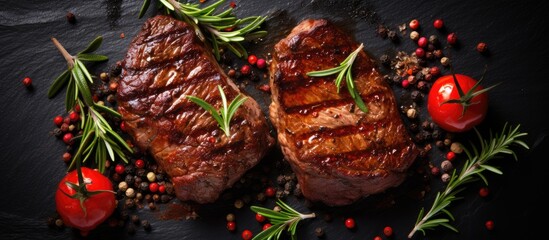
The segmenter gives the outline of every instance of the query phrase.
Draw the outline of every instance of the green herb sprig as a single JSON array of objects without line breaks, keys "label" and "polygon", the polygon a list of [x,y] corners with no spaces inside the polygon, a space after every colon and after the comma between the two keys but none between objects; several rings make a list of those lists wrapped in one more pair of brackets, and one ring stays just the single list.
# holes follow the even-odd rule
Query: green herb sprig
[{"label": "green herb sprig", "polygon": [[62,88],[66,87],[65,105],[67,113],[78,105],[81,110],[81,121],[82,135],[75,137],[74,141],[80,138],[86,141],[81,141],[69,167],[70,171],[78,160],[84,162],[93,155],[95,158],[95,162],[99,171],[103,173],[105,169],[107,159],[110,158],[113,162],[117,157],[127,162],[124,150],[132,153],[132,150],[120,135],[112,129],[109,123],[104,117],[102,113],[111,115],[113,117],[120,118],[119,113],[107,106],[97,104],[93,101],[90,87],[93,83],[93,79],[83,62],[98,62],[108,60],[108,56],[92,53],[99,48],[102,42],[102,37],[98,36],[88,46],[88,47],[74,56],[70,55],[57,39],[52,38],[53,43],[61,53],[67,62],[68,69],[55,79],[48,92],[48,97],[52,98],[56,96]]},{"label": "green herb sprig", "polygon": [[358,54],[363,48],[363,43],[354,51],[337,67],[325,70],[308,72],[307,75],[314,77],[320,77],[329,76],[334,74],[338,74],[335,82],[338,94],[342,82],[344,77],[347,87],[348,91],[351,96],[354,100],[358,108],[365,113],[367,113],[368,109],[357,90],[352,77],[352,66]]},{"label": "green herb sprig", "polygon": [[488,161],[500,154],[509,154],[514,156],[515,160],[517,159],[515,152],[508,148],[512,145],[519,145],[526,149],[530,148],[518,138],[528,135],[519,131],[520,125],[514,127],[509,127],[505,124],[501,133],[493,136],[491,132],[489,140],[484,140],[476,128],[475,130],[480,142],[480,153],[474,145],[472,145],[473,151],[471,154],[467,149],[463,149],[466,154],[468,159],[459,173],[454,170],[445,190],[437,194],[429,212],[425,213],[423,207],[420,211],[414,227],[407,237],[411,239],[418,230],[425,235],[425,230],[431,230],[439,226],[443,226],[457,232],[456,228],[449,224],[450,220],[454,220],[453,216],[446,208],[454,201],[458,199],[457,194],[465,190],[464,185],[480,178],[488,185],[487,179],[482,175],[485,170],[502,175],[502,171],[493,166],[487,164]]},{"label": "green herb sprig", "polygon": [[186,96],[189,100],[195,103],[210,113],[217,122],[221,130],[227,135],[225,136],[230,136],[230,123],[231,119],[238,109],[248,98],[243,96],[239,94],[235,97],[229,105],[227,104],[227,100],[224,92],[221,86],[217,85],[218,89],[222,98],[223,108],[218,111],[211,105],[205,101],[195,96]]},{"label": "green herb sprig", "polygon": [[256,235],[252,240],[263,240],[280,239],[282,233],[286,228],[288,233],[291,235],[292,239],[296,239],[296,235],[295,235],[298,223],[302,220],[316,217],[315,213],[305,214],[300,213],[292,208],[281,200],[279,198],[276,203],[281,209],[281,211],[276,211],[269,209],[261,207],[255,206],[251,206],[252,211],[261,215],[269,219],[273,225],[265,230]]},{"label": "green herb sprig", "polygon": [[[217,60],[220,60],[220,47],[225,47],[239,57],[247,57],[247,51],[241,43],[246,40],[249,40],[265,36],[267,32],[258,29],[267,17],[259,16],[253,16],[240,19],[235,16],[231,8],[216,14],[217,8],[226,0],[220,0],[201,9],[199,4],[184,3],[180,3],[174,0],[159,0],[163,7],[166,13],[171,14],[178,19],[186,22],[194,27],[196,33],[200,39],[204,41],[207,39],[210,43],[213,49],[214,54]],[[144,0],[139,15],[140,19],[144,15],[150,4],[150,0]]]}]

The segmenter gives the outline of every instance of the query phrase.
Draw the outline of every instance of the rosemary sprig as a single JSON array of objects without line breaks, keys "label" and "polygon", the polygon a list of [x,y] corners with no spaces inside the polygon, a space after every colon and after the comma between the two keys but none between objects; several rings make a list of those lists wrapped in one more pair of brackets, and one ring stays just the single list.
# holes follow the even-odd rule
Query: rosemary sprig
[{"label": "rosemary sprig", "polygon": [[334,74],[338,74],[335,82],[338,94],[343,79],[344,77],[347,87],[348,91],[351,96],[354,100],[360,110],[367,114],[368,109],[357,90],[352,77],[352,66],[358,54],[363,48],[363,44],[362,44],[354,51],[337,67],[325,70],[308,72],[307,75],[314,77],[320,77],[329,76]]},{"label": "rosemary sprig", "polygon": [[103,174],[108,156],[113,162],[117,157],[127,162],[124,150],[131,152],[133,151],[128,145],[111,127],[108,121],[103,117],[102,113],[108,114],[114,117],[121,117],[113,108],[97,104],[93,101],[90,86],[93,82],[93,78],[85,66],[84,62],[96,62],[108,60],[107,56],[92,53],[98,49],[102,42],[102,37],[98,36],[88,46],[88,47],[74,56],[70,55],[57,39],[52,38],[53,43],[61,53],[67,62],[68,68],[60,76],[55,79],[48,92],[48,97],[52,98],[57,95],[63,87],[67,86],[65,102],[67,112],[71,111],[77,104],[81,110],[81,121],[82,135],[77,137],[87,141],[81,141],[69,167],[69,171],[75,165],[76,161],[80,161],[84,162],[93,155],[98,168]]},{"label": "rosemary sprig", "polygon": [[[463,185],[476,180],[481,179],[488,185],[487,179],[482,175],[485,170],[502,175],[502,171],[493,166],[487,164],[487,162],[495,157],[499,154],[508,154],[513,155],[516,161],[517,155],[508,147],[512,145],[518,145],[528,149],[529,147],[522,141],[518,139],[528,134],[519,132],[519,126],[507,128],[507,124],[505,124],[501,133],[493,136],[491,131],[489,140],[484,140],[476,128],[475,130],[480,142],[480,153],[474,145],[472,145],[473,153],[464,148],[466,154],[468,158],[459,174],[454,170],[445,190],[437,194],[429,212],[425,213],[423,207],[420,211],[414,227],[407,237],[411,239],[418,230],[425,235],[425,230],[431,230],[439,226],[443,226],[457,232],[456,228],[449,224],[450,220],[454,220],[453,216],[446,208],[454,201],[459,199],[456,195],[465,189]],[[445,214],[448,218],[444,217]]]},{"label": "rosemary sprig", "polygon": [[229,105],[227,104],[227,100],[224,92],[221,86],[217,85],[218,89],[222,98],[223,108],[218,111],[211,105],[205,101],[195,96],[186,96],[189,100],[195,103],[210,113],[217,122],[221,130],[227,135],[225,136],[230,136],[230,123],[231,119],[236,112],[239,107],[248,99],[240,94],[235,97]]},{"label": "rosemary sprig", "polygon": [[305,214],[300,213],[292,208],[281,200],[277,199],[277,205],[281,207],[281,211],[276,211],[269,209],[261,207],[255,206],[251,206],[251,210],[265,217],[270,219],[270,221],[273,225],[265,230],[256,235],[252,240],[263,240],[280,239],[282,233],[287,227],[287,232],[291,234],[292,239],[296,239],[295,233],[297,228],[298,223],[302,220],[316,217],[315,213]]},{"label": "rosemary sprig", "polygon": [[[180,3],[174,0],[159,0],[165,11],[178,19],[186,22],[194,27],[196,33],[200,39],[204,41],[208,39],[213,49],[216,59],[220,60],[220,53],[219,48],[223,46],[227,48],[239,57],[247,57],[247,51],[241,43],[246,40],[254,39],[265,36],[268,33],[265,31],[257,30],[267,17],[260,16],[253,16],[240,19],[235,16],[231,8],[216,14],[217,8],[226,0],[220,0],[201,9],[199,4],[184,3]],[[144,15],[150,4],[150,0],[144,0],[139,15],[140,19]]]}]

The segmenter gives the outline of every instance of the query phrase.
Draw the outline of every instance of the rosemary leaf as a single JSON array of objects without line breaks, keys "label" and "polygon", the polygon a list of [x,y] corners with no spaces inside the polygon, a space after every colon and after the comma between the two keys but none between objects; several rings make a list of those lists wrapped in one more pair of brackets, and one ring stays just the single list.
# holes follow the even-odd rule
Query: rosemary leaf
[{"label": "rosemary leaf", "polygon": [[316,217],[315,213],[306,214],[302,214],[297,211],[282,201],[283,200],[278,199],[276,203],[282,210],[278,212],[270,209],[256,206],[251,206],[251,210],[269,219],[273,225],[265,230],[254,236],[253,240],[263,240],[280,239],[282,232],[286,229],[290,235],[292,239],[296,238],[296,232],[298,223],[302,220]]},{"label": "rosemary leaf", "polygon": [[[457,232],[457,229],[449,224],[450,220],[454,220],[454,216],[446,209],[454,200],[462,199],[456,196],[465,189],[465,185],[480,178],[487,184],[487,179],[481,174],[486,170],[499,174],[503,174],[500,170],[493,166],[487,164],[488,161],[502,154],[512,155],[516,160],[516,155],[513,150],[509,149],[510,146],[515,145],[521,146],[526,149],[530,148],[520,139],[528,134],[519,131],[520,124],[514,127],[508,127],[506,122],[500,134],[492,135],[491,131],[488,139],[484,139],[476,128],[475,131],[479,140],[480,148],[480,152],[473,144],[474,155],[468,150],[463,148],[468,158],[460,172],[454,170],[444,192],[438,192],[432,205],[429,211],[425,213],[423,207],[420,211],[414,227],[407,237],[412,238],[418,230],[425,235],[425,230],[432,230],[439,226],[442,226]],[[442,217],[446,216],[449,218]]]},{"label": "rosemary leaf", "polygon": [[337,89],[338,94],[342,82],[344,78],[345,80],[348,91],[351,97],[355,102],[357,106],[362,112],[367,113],[368,109],[366,105],[363,101],[354,83],[352,76],[352,66],[356,58],[360,52],[364,48],[362,43],[358,48],[349,55],[339,66],[332,68],[323,70],[308,72],[307,75],[313,77],[321,77],[333,75],[338,74],[335,80],[335,84]]},{"label": "rosemary leaf", "polygon": [[244,97],[240,94],[235,97],[229,105],[228,103],[225,94],[221,86],[219,84],[217,87],[219,92],[222,99],[222,107],[219,111],[211,105],[205,101],[195,96],[187,96],[188,99],[201,107],[205,110],[209,112],[216,121],[220,127],[220,128],[225,134],[228,138],[230,135],[230,122],[233,116],[237,110],[247,99],[247,97]]},{"label": "rosemary leaf", "polygon": [[79,54],[83,54],[90,53],[95,51],[99,48],[102,43],[103,38],[101,37],[103,36],[99,36],[90,42],[90,43],[86,48],[78,53]]},{"label": "rosemary leaf", "polygon": [[68,80],[69,82],[70,76],[70,72],[69,70],[65,70],[63,73],[56,78],[50,87],[48,91],[48,97],[51,98],[52,98],[57,95],[57,94],[66,84]]}]

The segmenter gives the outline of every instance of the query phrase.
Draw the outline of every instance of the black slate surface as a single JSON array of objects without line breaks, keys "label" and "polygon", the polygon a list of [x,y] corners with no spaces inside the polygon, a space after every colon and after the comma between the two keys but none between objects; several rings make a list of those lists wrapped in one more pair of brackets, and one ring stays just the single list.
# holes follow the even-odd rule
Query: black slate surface
[{"label": "black slate surface", "polygon": [[[486,85],[502,83],[490,92],[490,105],[487,119],[478,128],[485,132],[489,127],[497,131],[506,121],[512,124],[522,124],[522,131],[530,133],[525,140],[531,147],[529,151],[518,150],[518,163],[507,157],[496,163],[504,173],[503,177],[489,174],[491,196],[487,199],[480,198],[476,192],[479,184],[474,183],[450,209],[457,219],[451,223],[461,231],[457,234],[442,228],[428,232],[428,238],[417,234],[415,239],[530,239],[545,234],[543,219],[548,206],[542,196],[548,182],[545,172],[548,166],[544,149],[548,149],[547,132],[549,95],[547,91],[549,84],[546,75],[548,52],[546,45],[548,3],[543,1],[409,1],[296,1],[263,0],[259,1],[235,1],[238,7],[234,10],[238,16],[270,15],[266,27],[271,33],[263,43],[250,46],[250,50],[259,55],[264,54],[298,22],[307,17],[328,18],[352,33],[358,41],[365,43],[367,52],[377,59],[384,53],[394,54],[398,50],[412,51],[415,45],[405,36],[397,45],[374,34],[379,23],[393,28],[414,18],[420,19],[424,35],[439,34],[432,27],[432,21],[439,17],[444,19],[449,31],[456,32],[460,39],[460,47],[450,50],[457,72],[479,77],[487,64]],[[47,228],[45,221],[55,212],[54,194],[58,181],[64,176],[66,168],[60,157],[64,150],[63,144],[50,136],[53,117],[64,110],[63,96],[48,100],[46,93],[51,82],[65,67],[65,63],[49,39],[54,35],[70,51],[77,51],[97,35],[104,36],[104,43],[98,52],[110,56],[110,61],[91,68],[96,75],[123,57],[130,42],[145,19],[136,18],[142,1],[103,0],[99,1],[9,1],[1,0],[0,5],[0,129],[0,175],[2,179],[0,186],[0,239],[79,239],[79,235],[68,229],[59,231]],[[393,207],[378,210],[360,204],[347,207],[327,210],[334,213],[334,221],[328,223],[319,218],[301,223],[298,232],[299,239],[315,239],[314,230],[317,226],[325,227],[326,239],[370,239],[381,234],[384,226],[392,226],[395,232],[393,239],[404,239],[412,227],[420,207],[429,205],[435,196],[432,190],[423,200],[397,201]],[[90,238],[108,239],[239,239],[242,229],[250,229],[256,233],[261,229],[248,209],[234,210],[231,202],[218,202],[202,212],[197,220],[162,220],[147,210],[139,211],[141,216],[152,221],[153,231],[148,234],[141,229],[132,237],[123,230],[98,229]],[[237,214],[238,231],[230,234],[225,228],[225,215],[229,211]],[[270,100],[269,96],[256,90],[253,83],[247,89],[266,110]],[[490,50],[490,56],[481,56],[473,49],[478,41],[488,42]],[[343,216],[353,216],[359,226],[351,232],[343,226]],[[21,82],[27,75],[33,79],[33,90],[27,90]],[[289,202],[300,210],[308,211],[301,200],[290,198]],[[69,10],[75,14],[77,21],[74,25],[67,23],[65,15]],[[495,220],[496,230],[486,231],[483,223],[489,219]],[[433,179],[431,183],[434,190],[440,189],[439,179]],[[152,6],[146,16],[155,15]],[[441,157],[434,152],[433,161]],[[326,211],[316,208],[318,214]]]}]

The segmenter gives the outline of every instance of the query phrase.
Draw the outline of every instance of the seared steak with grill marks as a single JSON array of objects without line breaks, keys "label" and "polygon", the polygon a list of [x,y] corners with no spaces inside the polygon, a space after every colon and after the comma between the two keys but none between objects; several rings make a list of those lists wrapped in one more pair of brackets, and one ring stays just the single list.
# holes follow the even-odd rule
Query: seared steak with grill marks
[{"label": "seared steak with grill marks", "polygon": [[122,65],[122,72],[118,92],[118,108],[127,130],[139,147],[149,152],[170,177],[173,183],[177,197],[182,200],[190,200],[200,203],[207,203],[215,201],[222,191],[232,186],[246,171],[254,166],[267,152],[275,141],[270,135],[266,119],[257,102],[250,98],[240,107],[232,118],[230,130],[231,135],[227,137],[210,114],[185,97],[191,95],[200,97],[218,109],[223,105],[217,86],[221,85],[229,102],[241,92],[238,87],[231,81],[218,64],[211,52],[196,36],[193,28],[185,23],[166,16],[157,16],[146,21],[139,34],[133,39]]},{"label": "seared steak with grill marks", "polygon": [[321,201],[328,205],[334,206],[350,204],[365,196],[381,192],[398,185],[404,181],[407,169],[416,158],[418,151],[402,122],[392,90],[376,70],[373,61],[362,50],[354,63],[352,71],[356,87],[369,109],[366,114],[356,107],[343,81],[339,94],[334,83],[336,75],[325,77],[307,77],[306,72],[328,69],[338,65],[359,46],[349,35],[344,33],[325,20],[315,20],[309,19],[302,22],[292,30],[290,34],[275,45],[271,67],[271,80],[272,102],[270,106],[270,118],[277,130],[279,143],[285,156],[296,174],[304,196],[313,201]]}]

